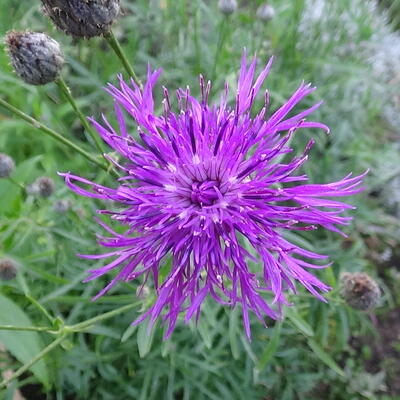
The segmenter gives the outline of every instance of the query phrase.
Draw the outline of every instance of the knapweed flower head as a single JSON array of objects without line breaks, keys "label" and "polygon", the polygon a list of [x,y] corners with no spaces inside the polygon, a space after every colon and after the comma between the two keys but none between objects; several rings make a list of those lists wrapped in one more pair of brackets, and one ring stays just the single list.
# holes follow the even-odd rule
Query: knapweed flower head
[{"label": "knapweed flower head", "polygon": [[[327,266],[314,264],[304,259],[320,260],[327,258],[290,242],[281,234],[285,230],[312,230],[319,226],[337,232],[337,225],[346,225],[351,218],[339,215],[352,206],[325,198],[346,196],[359,192],[362,176],[355,177],[347,176],[337,182],[325,184],[301,184],[308,179],[305,175],[296,173],[305,162],[312,142],[307,145],[305,153],[286,162],[281,158],[292,151],[288,143],[297,130],[304,128],[319,128],[329,131],[324,124],[305,119],[320,105],[315,105],[293,116],[287,116],[299,102],[315,89],[302,83],[289,100],[267,118],[269,98],[266,93],[264,107],[253,117],[251,112],[256,96],[269,72],[272,59],[255,80],[256,58],[248,67],[245,53],[241,65],[235,106],[227,105],[228,86],[217,104],[209,104],[210,85],[200,77],[201,96],[200,101],[191,96],[189,88],[177,91],[179,112],[174,112],[170,95],[164,87],[163,114],[155,113],[153,93],[160,71],[150,71],[142,91],[134,81],[126,82],[119,76],[119,87],[109,85],[107,91],[115,99],[116,129],[103,116],[103,124],[90,119],[104,141],[124,159],[114,163],[123,174],[112,189],[68,173],[63,174],[68,186],[80,195],[114,202],[120,205],[117,211],[99,210],[127,227],[124,233],[117,233],[102,221],[98,221],[109,234],[98,242],[109,250],[104,254],[83,256],[90,259],[113,257],[112,261],[103,267],[90,270],[87,282],[116,270],[116,275],[97,296],[101,296],[120,281],[127,282],[140,278],[142,283],[147,285],[152,281],[157,295],[154,304],[133,323],[149,318],[151,326],[160,316],[167,324],[166,337],[173,331],[180,313],[184,313],[186,322],[200,314],[201,305],[207,296],[224,305],[233,307],[240,302],[246,334],[250,337],[249,309],[263,322],[265,316],[278,319],[281,305],[286,304],[285,291],[294,290],[296,280],[320,299],[329,288],[307,270]],[[137,136],[128,127],[123,110],[132,118],[137,126]]]}]

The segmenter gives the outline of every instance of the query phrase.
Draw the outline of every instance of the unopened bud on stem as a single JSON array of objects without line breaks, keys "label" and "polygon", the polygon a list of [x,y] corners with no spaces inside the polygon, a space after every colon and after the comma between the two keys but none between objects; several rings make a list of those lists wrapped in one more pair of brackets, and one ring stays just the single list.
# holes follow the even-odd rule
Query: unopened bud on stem
[{"label": "unopened bud on stem", "polygon": [[34,32],[21,32],[11,31],[6,36],[5,40],[6,48],[10,57],[12,65],[16,72],[26,83],[36,85],[43,85],[56,80],[63,66],[64,58],[59,43],[44,33]]},{"label": "unopened bud on stem", "polygon": [[236,11],[238,6],[236,0],[219,0],[218,5],[219,9],[222,13],[226,15],[230,15]]},{"label": "unopened bud on stem", "polygon": [[43,8],[44,13],[50,18],[57,28],[63,31],[68,35],[75,37],[80,37],[89,38],[102,35],[110,30],[111,26],[118,16],[120,9],[120,0],[42,0]]},{"label": "unopened bud on stem", "polygon": [[273,7],[269,4],[267,3],[263,3],[258,9],[256,14],[259,19],[265,22],[272,20],[275,16],[275,11]]},{"label": "unopened bud on stem", "polygon": [[3,258],[5,259],[0,259],[0,279],[4,281],[8,281],[14,279],[16,276],[18,271],[18,267],[15,261],[12,260],[7,258]]},{"label": "unopened bud on stem", "polygon": [[36,179],[36,181],[27,188],[28,193],[34,195],[38,195],[45,198],[49,197],[53,194],[55,190],[55,186],[54,182],[51,178],[47,177],[40,177]]},{"label": "unopened bud on stem", "polygon": [[60,214],[64,214],[65,213],[71,208],[72,204],[72,203],[70,200],[66,199],[63,199],[56,201],[53,207],[54,211]]},{"label": "unopened bud on stem", "polygon": [[15,164],[12,158],[6,154],[0,153],[0,178],[8,178],[15,167]]}]

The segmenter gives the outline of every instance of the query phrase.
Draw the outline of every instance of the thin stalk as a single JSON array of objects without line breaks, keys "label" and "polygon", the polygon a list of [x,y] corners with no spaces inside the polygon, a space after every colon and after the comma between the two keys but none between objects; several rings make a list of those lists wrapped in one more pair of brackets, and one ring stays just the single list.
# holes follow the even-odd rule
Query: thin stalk
[{"label": "thin stalk", "polygon": [[26,189],[24,185],[21,183],[17,181],[13,178],[10,175],[8,178],[10,182],[11,182],[17,186],[23,191],[25,192]]},{"label": "thin stalk", "polygon": [[41,311],[48,320],[52,323],[54,322],[54,319],[42,305],[28,293],[25,293],[26,298],[36,307],[37,307],[39,311]]},{"label": "thin stalk", "polygon": [[198,8],[195,13],[194,18],[193,16],[194,22],[194,41],[196,57],[196,73],[198,74],[202,73],[201,62],[201,55],[200,36],[199,27],[200,23],[199,21],[201,17],[201,10],[202,9]]},{"label": "thin stalk", "polygon": [[76,151],[95,164],[108,172],[108,166],[99,160],[94,156],[52,129],[35,119],[26,114],[22,111],[0,98],[0,105],[7,109],[14,114],[31,124],[36,128],[40,130],[44,133],[63,144]]},{"label": "thin stalk", "polygon": [[140,304],[141,303],[137,302],[135,303],[129,304],[116,309],[109,312],[107,312],[98,316],[87,320],[77,324],[68,326],[68,329],[72,331],[80,331],[85,329],[89,327],[98,322],[105,320],[122,313]]},{"label": "thin stalk", "polygon": [[89,133],[93,140],[100,154],[104,153],[103,147],[99,137],[93,130],[88,121],[80,109],[75,100],[70,89],[62,77],[61,75],[56,82],[60,90],[65,96],[78,116],[85,130]]},{"label": "thin stalk", "polygon": [[56,347],[62,343],[66,336],[66,334],[64,333],[46,347],[33,358],[16,371],[10,376],[2,382],[0,384],[0,389],[5,388],[9,383],[23,374],[32,367],[35,363],[41,359],[48,353]]},{"label": "thin stalk", "polygon": [[227,24],[226,22],[229,17],[225,16],[224,16],[220,24],[220,26],[218,32],[218,38],[216,52],[214,58],[214,62],[212,70],[211,81],[214,81],[216,76],[216,72],[220,54],[222,49],[222,47],[225,41],[226,35],[226,30],[225,28]]},{"label": "thin stalk", "polygon": [[49,332],[54,331],[54,328],[50,327],[42,327],[28,326],[24,326],[4,325],[0,325],[0,332],[1,330],[18,331],[30,331],[45,332]]},{"label": "thin stalk", "polygon": [[135,73],[122,48],[118,40],[115,36],[113,32],[111,30],[105,34],[104,33],[104,37],[108,43],[120,60],[129,76],[132,77],[136,84],[142,89],[143,87],[142,83]]}]

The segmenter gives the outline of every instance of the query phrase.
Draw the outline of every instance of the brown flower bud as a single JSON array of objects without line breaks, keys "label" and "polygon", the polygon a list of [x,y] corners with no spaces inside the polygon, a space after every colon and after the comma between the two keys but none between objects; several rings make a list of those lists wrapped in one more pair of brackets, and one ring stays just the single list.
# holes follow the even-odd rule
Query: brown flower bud
[{"label": "brown flower bud", "polygon": [[4,281],[8,281],[14,279],[16,276],[18,271],[18,267],[15,261],[12,260],[7,258],[3,258],[5,259],[0,259],[0,279]]},{"label": "brown flower bud", "polygon": [[89,38],[101,35],[109,31],[111,26],[118,16],[120,9],[120,0],[42,0],[43,8],[44,13],[50,18],[56,27],[63,31],[68,35],[75,37],[80,37]]},{"label": "brown flower bud", "polygon": [[12,158],[6,154],[0,153],[0,178],[4,178],[9,177],[12,171],[15,168],[15,164]]},{"label": "brown flower bud", "polygon": [[346,273],[348,272],[342,274],[341,279],[341,293],[347,304],[356,310],[369,311],[377,305],[380,297],[380,290],[378,285],[370,276],[365,273]]},{"label": "brown flower bud", "polygon": [[6,34],[5,40],[6,48],[10,57],[12,66],[17,74],[27,83],[35,85],[43,85],[56,80],[63,66],[64,58],[59,43],[44,33],[34,32],[20,32],[12,31]]}]

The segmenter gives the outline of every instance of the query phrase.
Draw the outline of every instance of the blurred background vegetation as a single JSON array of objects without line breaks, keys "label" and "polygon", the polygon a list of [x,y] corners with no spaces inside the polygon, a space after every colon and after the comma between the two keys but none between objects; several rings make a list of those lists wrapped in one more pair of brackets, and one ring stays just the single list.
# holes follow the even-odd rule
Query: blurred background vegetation
[{"label": "blurred background vegetation", "polygon": [[[257,55],[261,65],[273,54],[276,60],[267,82],[273,109],[288,98],[303,79],[319,87],[301,106],[305,108],[322,99],[324,104],[313,117],[331,126],[331,135],[305,130],[292,142],[299,153],[312,135],[316,142],[305,170],[312,182],[328,182],[343,177],[349,170],[357,174],[369,168],[365,192],[349,200],[356,206],[353,223],[346,229],[347,238],[321,231],[296,234],[290,238],[305,247],[331,256],[333,267],[320,272],[320,277],[334,288],[326,305],[300,290],[283,322],[265,328],[255,321],[251,344],[245,339],[240,314],[208,301],[198,326],[179,324],[170,340],[162,341],[163,328],[159,326],[148,336],[145,325],[130,329],[130,322],[141,312],[141,305],[113,319],[72,336],[1,393],[0,398],[14,399],[17,387],[26,399],[141,399],[258,399],[271,400],[312,399],[400,399],[400,297],[399,241],[400,193],[399,151],[400,147],[400,66],[399,1],[335,0],[274,0],[275,17],[267,22],[258,19],[255,12],[262,1],[239,1],[239,9],[228,18],[219,12],[216,0],[122,0],[124,13],[113,28],[140,77],[144,78],[148,64],[164,68],[161,83],[171,90],[188,85],[198,94],[198,73],[213,81],[212,97],[217,100],[226,80],[234,89],[243,48]],[[44,136],[41,132],[0,108],[0,152],[10,154],[17,163],[12,179],[26,186],[42,175],[54,178],[57,192],[46,200],[25,195],[15,182],[0,180],[0,257],[11,257],[19,263],[17,278],[0,284],[0,324],[47,326],[46,316],[35,303],[40,303],[52,317],[60,317],[67,324],[74,324],[129,303],[137,303],[136,284],[122,284],[94,303],[89,299],[107,282],[104,278],[84,285],[85,270],[93,267],[93,262],[76,258],[75,253],[97,253],[95,235],[101,231],[93,219],[100,204],[70,193],[56,171],[70,171],[102,183],[111,177],[71,151]],[[112,117],[112,100],[102,89],[107,82],[116,83],[116,74],[125,72],[102,38],[76,42],[54,29],[40,11],[40,1],[1,0],[0,37],[11,29],[45,31],[61,43],[67,60],[63,75],[86,115]],[[92,149],[79,120],[53,83],[43,87],[28,86],[14,74],[4,51],[0,51],[0,96],[88,149]],[[340,297],[339,276],[342,272],[366,271],[378,281],[383,293],[379,306],[369,315],[350,309]],[[0,360],[1,371],[15,370],[53,340],[50,333],[0,331],[0,341],[4,348]],[[63,212],[56,206],[60,200],[70,200],[71,208]],[[160,100],[162,92],[159,85],[155,95]]]}]

